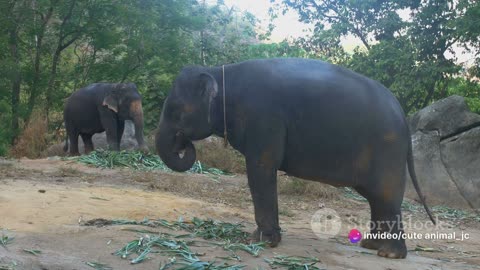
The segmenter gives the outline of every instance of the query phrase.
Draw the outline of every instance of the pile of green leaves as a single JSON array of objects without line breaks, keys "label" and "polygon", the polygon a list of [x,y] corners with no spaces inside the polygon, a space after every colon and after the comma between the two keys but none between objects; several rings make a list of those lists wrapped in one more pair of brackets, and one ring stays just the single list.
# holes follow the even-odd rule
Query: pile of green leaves
[{"label": "pile of green leaves", "polygon": [[[190,247],[199,241],[193,238],[202,238],[209,241],[200,242],[222,247],[225,250],[231,252],[230,257],[216,257],[225,260],[241,260],[236,251],[241,250],[255,257],[264,249],[265,243],[261,242],[253,243],[249,241],[249,234],[243,230],[244,226],[238,223],[236,224],[208,219],[194,218],[186,222],[181,218],[174,222],[161,219],[144,219],[140,221],[119,219],[114,220],[96,219],[84,222],[83,226],[134,225],[155,228],[160,227],[175,231],[185,231],[189,233],[176,235],[163,232],[159,233],[153,231],[134,228],[123,229],[142,234],[112,254],[129,260],[132,265],[148,260],[150,254],[160,254],[169,257],[167,262],[161,265],[159,269],[170,269],[173,265],[177,269],[206,269],[215,270],[226,269],[230,270],[243,269],[245,265],[231,265],[226,262],[206,261],[199,259],[202,255],[192,251]],[[297,270],[320,269],[315,265],[321,261],[313,257],[277,255],[270,259],[263,259],[273,268],[281,268]]]},{"label": "pile of green leaves", "polygon": [[[131,168],[137,170],[143,170],[147,171],[152,170],[160,170],[170,172],[172,171],[170,170],[157,155],[151,154],[147,154],[137,151],[113,151],[103,150],[99,150],[93,151],[89,154],[78,157],[69,158],[85,164],[101,168],[107,168],[111,169],[116,167]],[[188,172],[190,173],[207,174],[218,176],[219,175],[229,175],[229,173],[215,168],[210,168],[204,165],[200,161],[196,161],[192,167]]]},{"label": "pile of green leaves", "polygon": [[121,225],[134,225],[147,226],[153,228],[163,227],[174,231],[183,230],[191,233],[183,236],[196,237],[200,237],[207,240],[221,240],[233,242],[247,242],[249,234],[247,232],[243,231],[244,225],[239,223],[234,224],[232,223],[218,221],[210,219],[203,219],[195,217],[190,221],[185,221],[181,218],[174,222],[170,222],[164,219],[150,219],[146,218],[140,221],[119,219],[113,220],[96,219],[85,222],[83,225],[88,226]]},{"label": "pile of green leaves", "polygon": [[181,269],[242,269],[244,265],[230,265],[225,262],[219,263],[201,260],[196,253],[191,250],[190,247],[196,240],[191,239],[199,237],[207,240],[215,240],[210,244],[220,246],[231,253],[230,259],[237,259],[240,257],[234,252],[242,250],[256,257],[257,257],[264,246],[264,242],[256,243],[246,243],[248,239],[248,233],[242,230],[244,226],[241,224],[236,224],[208,219],[202,219],[194,217],[191,221],[183,221],[183,219],[173,222],[162,219],[151,220],[146,218],[140,221],[130,220],[103,220],[103,219],[87,221],[83,225],[136,225],[145,226],[153,228],[162,227],[177,231],[180,230],[187,231],[188,234],[175,235],[166,233],[156,233],[151,231],[131,229],[131,231],[142,233],[142,236],[128,243],[113,254],[125,259],[129,259],[131,264],[135,264],[140,263],[147,259],[149,254],[156,253],[171,256],[168,262],[159,269],[166,269],[173,265],[181,265]]},{"label": "pile of green leaves", "polygon": [[203,261],[198,257],[199,255],[190,249],[189,244],[194,243],[183,240],[180,240],[173,238],[169,235],[163,234],[152,236],[146,235],[130,242],[119,250],[117,250],[114,254],[126,260],[131,255],[137,254],[133,259],[129,259],[131,264],[137,264],[147,259],[150,253],[158,253],[170,256],[172,256],[167,264],[163,265],[160,269],[166,269],[175,264],[184,266],[176,269],[240,269],[244,267],[241,265],[230,265],[225,263],[217,264],[214,262],[209,262]]}]

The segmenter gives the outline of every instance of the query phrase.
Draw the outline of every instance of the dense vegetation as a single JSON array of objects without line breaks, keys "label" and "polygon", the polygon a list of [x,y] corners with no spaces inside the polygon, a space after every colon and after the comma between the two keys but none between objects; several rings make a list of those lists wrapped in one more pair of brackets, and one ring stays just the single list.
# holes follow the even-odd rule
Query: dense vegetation
[{"label": "dense vegetation", "polygon": [[[214,65],[255,58],[295,56],[322,59],[348,67],[382,82],[394,92],[407,112],[412,112],[448,95],[458,94],[466,97],[473,110],[480,112],[479,62],[480,34],[480,3],[474,0],[361,0],[279,0],[273,1],[272,18],[287,9],[298,10],[302,21],[315,24],[314,31],[307,37],[275,43],[267,43],[270,29],[261,29],[257,19],[251,14],[228,7],[220,0],[213,5],[201,0],[143,0],[139,1],[117,0],[5,0],[0,2],[0,133],[0,155],[5,154],[35,114],[44,116],[50,134],[62,127],[62,111],[64,100],[74,90],[93,82],[135,82],[143,95],[147,129],[153,129],[158,119],[163,101],[175,75],[182,66],[191,64]],[[348,53],[340,44],[341,38],[349,34],[359,38],[363,45]],[[471,52],[474,57],[466,66],[455,60],[461,50]]]}]

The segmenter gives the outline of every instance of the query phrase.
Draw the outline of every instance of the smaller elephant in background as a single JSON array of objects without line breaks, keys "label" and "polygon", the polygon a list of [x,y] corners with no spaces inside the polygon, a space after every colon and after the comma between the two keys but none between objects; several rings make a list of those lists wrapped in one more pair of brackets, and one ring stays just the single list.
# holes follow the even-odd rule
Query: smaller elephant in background
[{"label": "smaller elephant in background", "polygon": [[125,120],[132,120],[135,128],[135,135],[139,149],[148,150],[143,137],[143,117],[142,98],[135,84],[131,83],[95,83],[76,91],[70,96],[66,102],[64,110],[64,120],[67,136],[64,148],[65,153],[68,149],[68,140],[70,140],[70,155],[79,155],[78,142],[78,136],[81,136],[85,146],[85,153],[87,154],[94,150],[92,136],[96,133],[100,133],[106,131],[107,142],[111,150],[119,151],[121,139],[124,131]]}]

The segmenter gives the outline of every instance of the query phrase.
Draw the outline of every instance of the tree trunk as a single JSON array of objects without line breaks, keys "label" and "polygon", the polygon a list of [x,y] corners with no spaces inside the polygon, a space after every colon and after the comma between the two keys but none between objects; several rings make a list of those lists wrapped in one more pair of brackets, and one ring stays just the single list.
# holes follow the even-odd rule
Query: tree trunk
[{"label": "tree trunk", "polygon": [[57,66],[59,62],[62,51],[68,47],[80,37],[80,32],[76,32],[76,34],[69,40],[65,42],[65,40],[69,34],[73,34],[71,33],[65,34],[65,26],[67,22],[71,19],[76,2],[76,0],[73,0],[69,8],[68,12],[63,19],[60,28],[58,39],[57,47],[52,60],[52,65],[46,95],[46,106],[45,110],[47,119],[47,126],[49,123],[49,114],[50,108],[53,104],[53,93],[55,89],[55,82],[57,71]]},{"label": "tree trunk", "polygon": [[47,118],[47,126],[49,123],[49,113],[52,102],[53,91],[55,90],[55,82],[57,71],[57,66],[59,62],[62,50],[61,47],[58,47],[55,52],[53,57],[51,70],[50,75],[50,79],[49,79],[47,91],[46,96],[46,106],[45,110]]},{"label": "tree trunk", "polygon": [[11,55],[15,63],[15,70],[12,82],[11,108],[12,116],[11,122],[13,134],[11,142],[13,144],[18,134],[19,128],[19,111],[20,101],[21,83],[22,77],[21,79],[20,62],[20,57],[18,49],[18,32],[17,34],[18,29],[16,27],[10,31],[10,41],[9,39]]},{"label": "tree trunk", "polygon": [[28,111],[27,118],[30,118],[32,112],[35,104],[35,102],[38,96],[38,87],[40,76],[40,70],[41,54],[43,39],[46,29],[46,27],[53,13],[53,6],[51,6],[45,16],[42,16],[42,24],[39,32],[37,36],[35,47],[34,72],[32,86],[28,102]]}]

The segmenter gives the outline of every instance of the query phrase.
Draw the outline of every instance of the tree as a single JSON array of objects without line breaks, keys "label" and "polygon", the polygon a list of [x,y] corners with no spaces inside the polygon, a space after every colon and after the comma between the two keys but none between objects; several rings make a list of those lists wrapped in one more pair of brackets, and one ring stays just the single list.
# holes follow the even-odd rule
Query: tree
[{"label": "tree", "polygon": [[469,35],[465,28],[458,27],[459,24],[466,25],[465,20],[474,25],[475,18],[472,14],[478,4],[471,0],[452,0],[430,1],[408,0],[397,1],[387,0],[380,1],[374,0],[357,1],[345,0],[336,1],[330,0],[319,1],[313,0],[285,0],[280,2],[285,9],[291,8],[298,11],[303,22],[315,23],[315,35],[319,38],[327,36],[337,40],[341,37],[350,34],[361,40],[363,47],[356,50],[353,54],[350,63],[344,64],[357,71],[380,81],[392,90],[399,99],[406,112],[418,109],[427,105],[435,99],[446,97],[448,85],[454,75],[458,75],[461,69],[453,60],[445,57],[446,51],[455,54],[453,47],[456,43],[465,45],[473,39],[464,39]]}]

